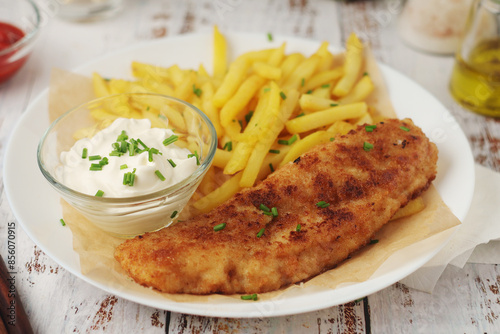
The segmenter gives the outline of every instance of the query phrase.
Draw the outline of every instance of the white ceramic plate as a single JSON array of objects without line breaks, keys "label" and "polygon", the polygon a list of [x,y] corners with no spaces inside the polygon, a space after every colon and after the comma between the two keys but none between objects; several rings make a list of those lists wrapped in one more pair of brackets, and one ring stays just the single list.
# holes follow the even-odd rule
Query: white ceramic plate
[{"label": "white ceramic plate", "polygon": [[[13,212],[26,232],[45,253],[70,272],[95,286],[115,295],[143,304],[162,309],[191,314],[222,317],[260,317],[288,315],[312,311],[348,302],[376,292],[396,282],[413,272],[424,264],[444,246],[451,234],[420,244],[418,251],[409,247],[399,252],[398,256],[388,259],[378,273],[367,281],[332,290],[314,288],[296,289],[273,300],[252,302],[230,299],[214,302],[209,301],[196,303],[174,302],[166,299],[148,289],[136,285],[131,289],[109,283],[106,278],[95,274],[84,276],[80,271],[78,255],[73,251],[71,231],[57,223],[62,215],[58,196],[43,177],[37,166],[36,153],[38,141],[49,124],[47,108],[48,88],[37,97],[23,115],[13,132],[6,150],[4,173],[5,190]],[[459,219],[463,219],[468,211],[474,189],[474,170],[472,154],[465,136],[452,116],[434,97],[417,84],[387,66],[381,65],[382,72],[386,80],[393,104],[399,117],[411,117],[439,147],[438,175],[435,184],[444,201]],[[176,64],[183,68],[197,68],[201,62],[210,70],[212,62],[212,34],[192,34],[148,42],[106,56],[78,68],[76,72],[88,75],[95,71],[104,76],[130,78],[130,64],[134,60],[166,66]],[[227,34],[231,57],[246,51],[280,45],[286,39],[276,37],[270,43],[265,35],[245,34]],[[312,53],[319,47],[318,42],[286,37],[287,53],[293,52]]]}]

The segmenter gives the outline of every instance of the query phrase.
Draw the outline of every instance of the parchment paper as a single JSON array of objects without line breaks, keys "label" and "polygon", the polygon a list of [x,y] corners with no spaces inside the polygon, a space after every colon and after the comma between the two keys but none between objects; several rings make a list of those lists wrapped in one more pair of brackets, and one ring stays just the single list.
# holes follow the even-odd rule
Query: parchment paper
[{"label": "parchment paper", "polygon": [[[435,245],[442,245],[461,222],[451,212],[442,200],[435,188],[432,186],[423,196],[426,206],[423,211],[410,217],[396,220],[385,225],[376,235],[377,243],[364,248],[336,267],[304,283],[274,292],[259,295],[260,300],[276,300],[295,289],[317,287],[323,289],[333,289],[342,285],[365,281],[374,275],[383,275],[386,271],[384,263],[389,257],[393,258],[407,249],[418,250],[419,243],[431,242]],[[64,218],[73,235],[73,248],[79,254],[82,274],[99,279],[105,277],[109,284],[124,290],[135,291],[140,290],[146,294],[154,293],[159,294],[170,300],[182,302],[212,302],[226,298],[239,298],[239,296],[226,296],[214,295],[206,296],[176,295],[161,293],[140,286],[129,279],[113,256],[114,248],[124,240],[109,235],[96,227],[65,202],[61,200]],[[68,109],[93,97],[90,78],[59,70],[53,70],[49,97],[50,115],[52,120]],[[374,82],[376,89],[366,102],[375,107],[382,116],[395,117],[395,113],[390,101],[385,83],[377,65],[369,49],[367,49],[365,69]],[[403,255],[400,261],[401,266],[406,260]],[[398,262],[391,264],[398,266]]]}]

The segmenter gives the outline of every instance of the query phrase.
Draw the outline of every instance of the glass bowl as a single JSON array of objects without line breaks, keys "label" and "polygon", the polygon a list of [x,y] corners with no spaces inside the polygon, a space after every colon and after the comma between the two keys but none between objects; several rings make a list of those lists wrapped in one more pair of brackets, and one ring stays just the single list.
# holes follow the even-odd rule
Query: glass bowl
[{"label": "glass bowl", "polygon": [[38,34],[41,23],[41,18],[39,10],[36,4],[30,0],[0,0],[0,83],[7,81],[10,78],[24,65],[32,51],[34,44],[35,38]]},{"label": "glass bowl", "polygon": [[[198,186],[211,164],[216,150],[217,136],[214,127],[207,116],[193,105],[175,98],[157,94],[141,93],[126,93],[99,98],[81,105],[68,111],[52,123],[41,139],[37,153],[38,165],[43,175],[62,197],[68,203],[99,228],[115,236],[128,238],[147,232],[158,230],[171,224],[179,215]],[[108,127],[116,117],[131,118],[150,118],[153,128],[169,128],[180,138],[173,145],[185,148],[197,155],[197,164],[193,173],[177,183],[138,195],[130,194],[125,197],[110,197],[87,194],[71,188],[62,181],[61,168],[62,164],[61,153],[69,151],[78,139],[95,137],[104,128]],[[159,159],[168,159],[158,154]],[[124,174],[118,168],[117,173]],[[114,149],[109,146],[109,152]]]}]

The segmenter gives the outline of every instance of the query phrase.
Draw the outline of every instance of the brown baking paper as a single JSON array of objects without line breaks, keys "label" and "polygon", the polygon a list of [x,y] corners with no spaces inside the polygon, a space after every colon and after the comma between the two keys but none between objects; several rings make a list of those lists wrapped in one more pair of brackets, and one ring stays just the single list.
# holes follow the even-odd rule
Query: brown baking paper
[{"label": "brown baking paper", "polygon": [[[297,289],[330,289],[367,280],[380,270],[383,274],[383,264],[389,257],[410,246],[418,246],[418,242],[425,242],[437,237],[436,245],[440,245],[448,239],[460,223],[441,199],[435,188],[432,186],[423,196],[426,206],[424,210],[410,217],[393,221],[385,225],[375,236],[379,243],[365,247],[340,264],[334,269],[325,272],[305,282],[277,291],[258,295],[260,300],[281,300],[287,295],[296,293]],[[81,272],[88,277],[102,281],[106,281],[108,285],[124,290],[138,292],[147,295],[152,293],[160,295],[169,300],[178,302],[211,303],[230,298],[240,300],[239,296],[231,296],[213,295],[205,296],[165,294],[138,285],[127,276],[113,256],[114,248],[124,240],[109,235],[95,226],[61,199],[63,210],[63,216],[73,235],[73,246],[80,258]],[[50,114],[52,120],[63,112],[88,99],[92,91],[90,78],[56,69],[51,75]],[[367,102],[378,110],[382,116],[391,117],[396,116],[390,101],[386,85],[371,52],[367,49],[365,69],[373,80],[376,88]],[[336,58],[342,60],[342,56]],[[79,94],[83,90],[84,94]]]}]

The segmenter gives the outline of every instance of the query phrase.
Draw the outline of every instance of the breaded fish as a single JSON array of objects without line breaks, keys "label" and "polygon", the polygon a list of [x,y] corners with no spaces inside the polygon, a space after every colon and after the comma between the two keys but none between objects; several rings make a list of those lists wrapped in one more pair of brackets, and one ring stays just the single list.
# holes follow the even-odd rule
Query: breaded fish
[{"label": "breaded fish", "polygon": [[[376,231],[384,225],[398,209],[427,189],[436,174],[437,148],[411,120],[392,120],[377,123],[376,128],[361,126],[327,144],[317,146],[294,161],[282,167],[255,187],[245,189],[212,211],[176,225],[126,241],[116,249],[115,257],[128,274],[138,283],[169,293],[206,294],[243,294],[267,292],[306,280],[332,268],[351,254],[368,243]],[[225,222],[225,228],[217,231],[213,227]]]}]

